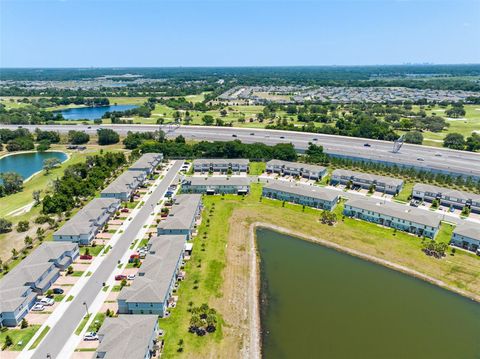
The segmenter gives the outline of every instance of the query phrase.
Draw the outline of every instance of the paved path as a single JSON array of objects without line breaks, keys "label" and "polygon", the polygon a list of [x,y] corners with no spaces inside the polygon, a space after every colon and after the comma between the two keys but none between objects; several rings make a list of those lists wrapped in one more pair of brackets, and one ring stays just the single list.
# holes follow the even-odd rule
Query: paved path
[{"label": "paved path", "polygon": [[88,282],[73,300],[71,304],[57,323],[50,331],[36,350],[32,357],[41,359],[50,358],[60,358],[59,354],[71,335],[76,329],[82,319],[85,315],[85,310],[84,301],[88,305],[93,302],[99,292],[103,287],[103,283],[106,282],[133,241],[149,217],[153,207],[164,195],[168,187],[177,176],[184,161],[176,161],[161,183],[148,199],[115,245],[110,251],[97,270],[93,273]]}]

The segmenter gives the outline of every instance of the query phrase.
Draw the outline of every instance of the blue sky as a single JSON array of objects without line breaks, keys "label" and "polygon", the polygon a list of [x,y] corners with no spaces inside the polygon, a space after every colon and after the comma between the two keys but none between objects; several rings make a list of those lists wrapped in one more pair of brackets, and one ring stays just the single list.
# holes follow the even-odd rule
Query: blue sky
[{"label": "blue sky", "polygon": [[36,67],[183,66],[255,66],[306,65],[354,65],[420,63],[480,63],[480,0],[406,0],[400,1],[386,0],[366,1],[360,0],[314,1],[283,0],[205,1],[88,0],[44,1],[0,0],[0,67]]}]

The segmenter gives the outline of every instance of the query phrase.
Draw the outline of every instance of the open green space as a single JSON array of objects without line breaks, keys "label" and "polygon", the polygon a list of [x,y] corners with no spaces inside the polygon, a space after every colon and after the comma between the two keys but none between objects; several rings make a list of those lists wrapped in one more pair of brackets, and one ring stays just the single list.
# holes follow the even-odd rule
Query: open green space
[{"label": "open green space", "polygon": [[50,329],[50,327],[49,326],[45,326],[45,327],[40,334],[36,339],[32,345],[30,346],[29,350],[32,350],[36,348],[41,342],[47,334]]},{"label": "open green space", "polygon": [[7,336],[11,337],[13,344],[9,347],[5,350],[20,351],[24,349],[24,348],[36,332],[40,327],[39,325],[31,325],[26,328],[22,329],[9,329],[0,331],[0,348],[3,348]]},{"label": "open green space", "polygon": [[106,314],[101,312],[100,312],[95,315],[94,319],[90,325],[87,330],[87,332],[98,332],[98,331],[102,325],[106,317]]},{"label": "open green space", "polygon": [[86,315],[85,315],[78,326],[75,331],[75,335],[80,335],[80,334],[87,323],[90,317],[90,314]]}]

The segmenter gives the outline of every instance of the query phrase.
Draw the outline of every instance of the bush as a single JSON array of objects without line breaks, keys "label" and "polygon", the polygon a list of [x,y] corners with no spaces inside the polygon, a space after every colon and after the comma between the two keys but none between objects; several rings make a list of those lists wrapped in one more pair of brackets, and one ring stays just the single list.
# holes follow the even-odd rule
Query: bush
[{"label": "bush", "polygon": [[30,228],[29,226],[29,222],[27,221],[19,221],[16,228],[17,232],[25,232]]},{"label": "bush", "polygon": [[5,219],[1,218],[0,219],[0,233],[7,233],[11,231],[12,229],[12,222],[9,221]]}]

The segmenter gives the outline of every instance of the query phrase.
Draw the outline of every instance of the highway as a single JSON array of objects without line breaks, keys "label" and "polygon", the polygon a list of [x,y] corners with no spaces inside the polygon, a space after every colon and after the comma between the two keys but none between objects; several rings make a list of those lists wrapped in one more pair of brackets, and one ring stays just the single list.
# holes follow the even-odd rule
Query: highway
[{"label": "highway", "polygon": [[[480,179],[480,154],[476,153],[409,144],[405,144],[397,154],[392,152],[393,142],[341,136],[299,132],[258,129],[202,126],[181,126],[177,128],[166,125],[125,125],[121,124],[109,125],[91,125],[73,124],[71,125],[34,125],[22,126],[32,131],[36,128],[66,132],[73,129],[83,131],[94,134],[98,128],[110,128],[122,134],[129,132],[140,132],[153,131],[161,129],[166,132],[168,137],[183,135],[186,139],[215,141],[225,141],[237,139],[247,143],[261,142],[271,146],[277,143],[292,143],[298,151],[303,151],[312,142],[323,146],[326,153],[334,155],[347,156],[358,159],[370,160],[427,169],[443,173],[466,176],[470,176]],[[16,129],[17,125],[1,125],[0,128]]]},{"label": "highway", "polygon": [[119,261],[128,249],[131,243],[136,237],[150,215],[152,208],[164,195],[168,187],[177,176],[184,161],[176,161],[165,177],[130,223],[125,231],[107,255],[96,271],[92,275],[86,284],[72,302],[61,318],[49,332],[36,350],[32,357],[36,359],[57,358],[62,349],[85,315],[86,309],[83,303],[91,304],[102,288],[104,284],[115,269]]}]

